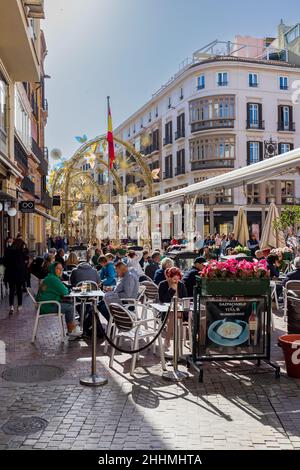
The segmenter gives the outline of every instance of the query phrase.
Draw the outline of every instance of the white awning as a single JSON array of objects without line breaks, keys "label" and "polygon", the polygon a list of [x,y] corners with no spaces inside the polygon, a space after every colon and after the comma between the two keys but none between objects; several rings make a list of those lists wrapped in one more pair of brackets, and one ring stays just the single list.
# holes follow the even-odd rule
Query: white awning
[{"label": "white awning", "polygon": [[42,216],[51,221],[59,223],[60,222],[59,219],[56,218],[47,213],[42,211],[39,209],[35,208],[35,213],[37,213],[37,214]]},{"label": "white awning", "polygon": [[269,180],[272,177],[280,176],[286,173],[297,171],[297,165],[300,170],[300,148],[291,151],[262,161],[255,164],[249,165],[200,182],[192,184],[186,187],[164,194],[143,200],[136,203],[136,207],[144,205],[149,206],[153,204],[165,203],[189,196],[206,194],[218,190],[238,187],[247,184],[257,183]]}]

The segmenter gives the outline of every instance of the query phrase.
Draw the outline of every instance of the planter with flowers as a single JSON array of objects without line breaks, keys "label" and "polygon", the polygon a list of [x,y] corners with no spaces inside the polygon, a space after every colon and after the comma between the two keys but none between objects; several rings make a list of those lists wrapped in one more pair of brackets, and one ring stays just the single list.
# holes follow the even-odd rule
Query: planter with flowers
[{"label": "planter with flowers", "polygon": [[244,260],[229,259],[225,262],[211,261],[205,266],[198,278],[198,284],[201,289],[201,296],[212,295],[228,296],[255,296],[268,294],[270,289],[270,283],[269,274],[266,261],[262,260],[259,261],[255,260],[252,262]]}]

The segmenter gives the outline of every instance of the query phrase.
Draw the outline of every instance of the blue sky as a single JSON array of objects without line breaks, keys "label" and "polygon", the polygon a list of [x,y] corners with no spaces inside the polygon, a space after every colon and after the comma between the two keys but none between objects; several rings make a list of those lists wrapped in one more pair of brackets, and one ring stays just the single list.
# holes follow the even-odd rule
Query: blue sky
[{"label": "blue sky", "polygon": [[299,0],[273,1],[252,0],[248,2],[237,0],[216,1],[200,0],[46,0],[46,18],[42,25],[46,35],[48,54],[46,61],[46,73],[52,77],[46,82],[49,105],[49,118],[46,133],[46,144],[50,149],[59,148],[68,159],[78,147],[74,137],[85,133],[91,138],[106,131],[106,96],[110,94],[114,128],[147,101],[153,93],[178,70],[179,63],[198,49],[215,39],[231,40],[235,34],[252,35],[260,37],[276,35],[277,27],[281,17],[287,25],[300,21]]}]

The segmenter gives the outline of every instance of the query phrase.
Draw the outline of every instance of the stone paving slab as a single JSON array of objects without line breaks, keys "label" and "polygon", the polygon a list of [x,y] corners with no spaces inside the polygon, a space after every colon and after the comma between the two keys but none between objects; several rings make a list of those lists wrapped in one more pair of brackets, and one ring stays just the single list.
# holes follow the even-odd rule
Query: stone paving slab
[{"label": "stone paving slab", "polygon": [[[165,382],[161,377],[161,366],[158,358],[148,351],[141,354],[134,378],[129,375],[130,355],[116,353],[114,370],[108,368],[109,357],[104,354],[103,344],[97,344],[97,373],[108,377],[108,384],[103,387],[93,389],[79,385],[79,379],[90,374],[91,345],[89,340],[60,343],[56,319],[42,319],[35,345],[30,344],[34,318],[34,309],[26,294],[23,312],[9,317],[7,299],[0,303],[0,339],[6,343],[6,364],[0,364],[0,376],[5,368],[33,364],[60,366],[65,370],[62,376],[50,382],[24,384],[9,382],[0,378],[0,449],[189,449],[300,449],[300,381],[286,377],[284,369],[280,379],[275,379],[273,370],[263,364],[259,369],[249,361],[241,363],[214,363],[205,365],[204,382],[200,384],[196,375],[179,384]],[[11,418],[18,416],[36,416],[49,421],[46,429],[35,434],[24,436],[6,435],[1,427]],[[286,330],[281,313],[276,314],[276,331],[272,337],[272,359],[284,366],[281,350],[277,346],[277,337]]]}]

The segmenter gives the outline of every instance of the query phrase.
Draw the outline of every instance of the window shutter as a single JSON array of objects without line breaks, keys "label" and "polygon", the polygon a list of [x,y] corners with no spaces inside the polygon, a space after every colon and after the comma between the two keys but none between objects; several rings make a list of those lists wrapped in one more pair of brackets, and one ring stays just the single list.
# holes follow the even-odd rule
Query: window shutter
[{"label": "window shutter", "polygon": [[292,128],[293,118],[293,106],[289,106],[289,120],[291,128]]},{"label": "window shutter", "polygon": [[264,144],[263,142],[259,142],[259,160],[262,161],[264,157],[263,153],[264,149]]},{"label": "window shutter", "polygon": [[290,143],[290,150],[294,150],[294,143]]},{"label": "window shutter", "polygon": [[258,105],[258,115],[259,113],[258,120],[259,128],[262,128],[262,105],[260,102]]},{"label": "window shutter", "polygon": [[251,164],[250,163],[250,141],[248,141],[247,144],[247,165]]},{"label": "window shutter", "polygon": [[247,103],[247,127],[251,126],[250,125],[250,103]]},{"label": "window shutter", "polygon": [[278,107],[278,127],[279,131],[281,129],[283,125],[282,111],[282,107],[280,104]]},{"label": "window shutter", "polygon": [[282,144],[280,141],[278,144],[278,153],[279,155],[282,154]]}]

